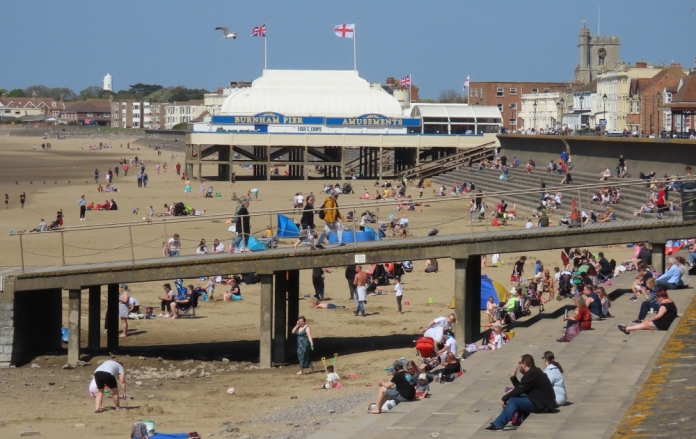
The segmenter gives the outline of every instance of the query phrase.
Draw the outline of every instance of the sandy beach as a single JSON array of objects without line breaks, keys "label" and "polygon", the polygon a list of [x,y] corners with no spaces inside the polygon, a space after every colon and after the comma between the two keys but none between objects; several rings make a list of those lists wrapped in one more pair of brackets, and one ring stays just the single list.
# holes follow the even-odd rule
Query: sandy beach
[{"label": "sandy beach", "polygon": [[[346,411],[353,410],[357,402],[377,391],[376,381],[385,378],[385,369],[397,357],[414,358],[413,340],[433,318],[450,313],[449,304],[454,294],[453,260],[440,260],[440,273],[424,274],[424,261],[416,261],[414,271],[403,279],[405,314],[397,314],[394,293],[368,299],[366,318],[354,318],[342,267],[332,267],[326,278],[326,297],[337,305],[347,305],[348,309],[314,310],[309,300],[300,300],[300,314],[306,316],[317,344],[312,358],[318,372],[297,377],[295,364],[257,371],[259,285],[242,286],[242,302],[201,302],[196,319],[163,319],[131,321],[129,337],[119,340],[129,355],[119,355],[127,369],[131,411],[94,414],[87,388],[94,369],[105,356],[88,358],[92,365],[72,370],[61,370],[67,355],[31,356],[20,368],[0,370],[0,405],[6,409],[0,416],[2,436],[10,437],[22,430],[39,430],[44,438],[123,437],[135,419],[154,419],[160,432],[198,431],[204,437],[220,432],[258,437],[298,437]],[[238,181],[232,188],[228,182],[208,182],[222,198],[199,198],[199,182],[193,179],[190,199],[183,196],[184,185],[173,166],[184,161],[184,152],[167,150],[160,156],[146,144],[133,151],[125,147],[136,138],[50,140],[53,149],[42,152],[40,145],[48,140],[25,137],[0,137],[0,194],[10,194],[9,209],[0,211],[0,267],[19,266],[19,240],[7,232],[35,228],[42,218],[50,222],[58,209],[63,209],[66,227],[85,227],[113,223],[134,222],[133,241],[139,243],[138,257],[159,257],[166,230],[159,218],[146,226],[142,220],[151,204],[161,214],[164,204],[182,201],[207,214],[200,220],[167,225],[166,234],[180,233],[184,243],[183,254],[193,254],[201,237],[211,244],[216,237],[228,245],[233,237],[225,220],[234,210],[231,194],[244,195],[252,188],[259,188],[259,200],[251,203],[251,213],[283,208],[290,209],[295,192],[319,194],[325,181]],[[94,231],[65,233],[67,263],[131,258],[129,249],[118,248],[128,243],[128,228],[103,228]],[[435,204],[407,212],[414,235],[423,236],[434,226],[443,234],[471,231],[465,198],[455,202]],[[26,265],[57,265],[61,264],[60,235],[45,233],[24,238]],[[148,163],[149,184],[138,189],[134,170],[113,179],[118,193],[99,193],[93,179],[97,167],[102,185],[107,169],[117,167],[119,158],[136,156]],[[309,387],[324,382],[322,357],[332,358],[339,353],[336,367],[346,386],[336,391],[312,391]],[[144,306],[158,307],[162,281],[130,285],[133,296]],[[501,257],[502,266],[484,268],[482,272],[510,289],[509,277],[514,261],[520,256],[512,249]],[[97,203],[114,198],[120,207],[116,212],[87,212],[86,221],[79,222],[78,198]],[[550,270],[561,264],[559,250],[528,254],[527,270],[533,272],[533,261],[540,258]],[[360,203],[364,185],[373,195],[372,181],[360,180],[354,186],[356,194],[339,196],[340,205]],[[633,253],[618,246],[604,250],[608,257],[621,261]],[[313,293],[310,271],[301,272],[301,296]],[[252,218],[252,232],[261,232],[268,224],[267,216]],[[114,144],[112,149],[88,150],[101,141]],[[378,215],[399,214],[390,206],[382,206]],[[184,283],[202,287],[207,281],[187,278]],[[167,161],[168,173],[157,173],[155,165]],[[24,191],[28,197],[24,209],[20,209],[19,196]],[[83,300],[85,321],[82,327],[86,331],[87,300]],[[561,306],[555,301],[547,307],[547,313]],[[67,294],[64,303],[64,323],[67,327]],[[523,219],[508,227],[524,227]],[[408,194],[417,199],[419,193],[411,188]],[[220,298],[225,288],[219,285],[216,294]],[[237,175],[243,176],[245,171],[236,168]],[[477,231],[486,226],[475,224]]]}]

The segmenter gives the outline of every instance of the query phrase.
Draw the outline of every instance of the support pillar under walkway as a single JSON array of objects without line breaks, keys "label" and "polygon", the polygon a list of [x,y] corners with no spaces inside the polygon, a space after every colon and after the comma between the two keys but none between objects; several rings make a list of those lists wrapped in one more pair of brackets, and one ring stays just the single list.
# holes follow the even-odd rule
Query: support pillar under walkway
[{"label": "support pillar under walkway", "polygon": [[472,255],[465,258],[455,260],[455,314],[457,318],[457,323],[454,328],[455,339],[462,343],[468,344],[476,341],[480,335],[480,305],[481,291],[480,287],[481,269],[481,255]]},{"label": "support pillar under walkway", "polygon": [[266,369],[272,367],[272,332],[273,300],[273,274],[263,274],[259,273],[261,280],[260,305],[260,339],[259,366]]},{"label": "support pillar under walkway", "polygon": [[69,333],[68,342],[68,359],[67,364],[76,365],[80,358],[80,341],[81,319],[81,289],[69,289],[68,326]]},{"label": "support pillar under walkway", "polygon": [[101,286],[89,286],[88,309],[88,351],[93,352],[100,350],[101,327]]},{"label": "support pillar under walkway", "polygon": [[652,266],[661,274],[665,272],[666,266],[665,243],[652,243]]},{"label": "support pillar under walkway", "polygon": [[288,271],[277,271],[274,276],[274,315],[273,358],[273,363],[285,363],[286,333],[286,305],[287,283]]}]

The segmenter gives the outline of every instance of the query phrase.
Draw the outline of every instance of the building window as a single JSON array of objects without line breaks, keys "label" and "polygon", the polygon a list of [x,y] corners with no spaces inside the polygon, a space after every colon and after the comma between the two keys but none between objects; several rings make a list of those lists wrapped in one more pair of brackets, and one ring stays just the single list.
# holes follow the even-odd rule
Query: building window
[{"label": "building window", "polygon": [[517,88],[510,88],[509,93],[510,91],[510,95],[516,95],[517,93]]},{"label": "building window", "polygon": [[504,89],[500,87],[498,88],[497,89],[497,96],[499,97],[503,97],[504,95]]},{"label": "building window", "polygon": [[512,110],[517,110],[517,103],[510,103],[509,105],[509,109]]},{"label": "building window", "polygon": [[666,93],[665,96],[666,103],[671,103],[672,101],[672,93]]},{"label": "building window", "polygon": [[509,124],[512,126],[516,126],[516,118],[512,118],[509,120]]},{"label": "building window", "polygon": [[633,101],[630,101],[629,104],[629,113],[633,114]]},{"label": "building window", "polygon": [[87,117],[93,117],[93,113],[87,113]]},{"label": "building window", "polygon": [[497,104],[497,106],[500,112],[502,113],[503,111],[503,105],[504,104],[501,103]]},{"label": "building window", "polygon": [[640,101],[636,101],[635,104],[635,113],[638,114],[640,113]]},{"label": "building window", "polygon": [[56,102],[52,102],[52,107],[56,107]]},{"label": "building window", "polygon": [[538,92],[538,88],[532,88],[532,92],[533,94],[537,94]]},{"label": "building window", "polygon": [[550,88],[545,88],[544,91],[544,93],[550,93],[551,89],[550,91]]}]

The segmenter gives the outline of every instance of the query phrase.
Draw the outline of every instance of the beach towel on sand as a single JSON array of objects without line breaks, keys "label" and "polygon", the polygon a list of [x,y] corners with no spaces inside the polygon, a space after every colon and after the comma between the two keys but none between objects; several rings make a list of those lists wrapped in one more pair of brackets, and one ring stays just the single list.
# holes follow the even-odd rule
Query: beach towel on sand
[{"label": "beach towel on sand", "polygon": [[186,433],[179,433],[171,434],[161,433],[157,433],[152,436],[150,436],[150,439],[188,439],[189,435]]}]

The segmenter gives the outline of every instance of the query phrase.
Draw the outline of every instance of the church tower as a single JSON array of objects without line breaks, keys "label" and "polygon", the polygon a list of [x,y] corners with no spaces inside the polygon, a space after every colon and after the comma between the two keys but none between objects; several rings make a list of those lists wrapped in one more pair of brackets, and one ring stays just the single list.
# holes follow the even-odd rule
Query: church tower
[{"label": "church tower", "polygon": [[575,83],[586,84],[597,79],[599,73],[615,70],[620,66],[620,36],[594,36],[590,35],[590,30],[583,24],[580,33],[578,46],[579,50],[579,63],[575,70]]}]

